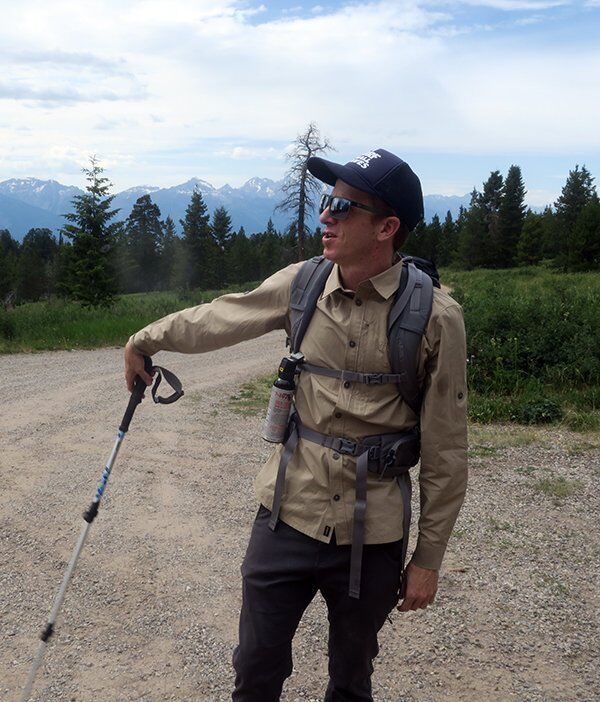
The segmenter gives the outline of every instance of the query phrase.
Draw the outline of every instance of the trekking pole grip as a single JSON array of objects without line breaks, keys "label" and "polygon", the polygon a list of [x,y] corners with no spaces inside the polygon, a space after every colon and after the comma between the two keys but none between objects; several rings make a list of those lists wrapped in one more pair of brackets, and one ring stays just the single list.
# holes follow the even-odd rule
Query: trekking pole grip
[{"label": "trekking pole grip", "polygon": [[[147,386],[144,380],[139,376],[137,376],[134,383],[134,388],[131,394],[130,399],[121,423],[118,430],[124,433],[128,431],[129,425],[137,405],[141,403],[145,391]],[[144,355],[144,366],[147,373],[151,374],[153,366],[151,359],[149,356]]]}]

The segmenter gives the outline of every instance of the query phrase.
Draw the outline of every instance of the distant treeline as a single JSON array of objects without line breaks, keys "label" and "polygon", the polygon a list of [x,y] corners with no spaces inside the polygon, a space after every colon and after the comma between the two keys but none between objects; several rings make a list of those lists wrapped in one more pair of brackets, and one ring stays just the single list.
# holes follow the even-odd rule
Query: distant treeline
[{"label": "distant treeline", "polygon": [[[74,212],[66,216],[67,222],[57,240],[49,229],[32,228],[19,244],[7,230],[0,230],[0,299],[6,306],[60,295],[90,305],[110,305],[117,294],[158,290],[214,289],[262,279],[298,258],[298,239],[294,224],[285,232],[277,231],[270,219],[262,232],[233,231],[227,209],[219,206],[210,218],[200,190],[194,191],[181,224],[184,236],[178,237],[171,217],[164,219],[149,194],[139,197],[126,221],[116,220],[117,211],[110,209],[109,184],[95,160],[86,172],[89,185],[85,194],[74,197]],[[530,211],[524,203],[525,189],[519,166],[511,166],[505,178],[499,171],[493,171],[480,192],[473,190],[469,208],[462,208],[455,220],[449,211],[443,222],[436,214],[430,223],[421,223],[408,239],[404,252],[432,259],[439,266],[450,266],[458,269],[505,268],[545,263],[565,271],[596,270],[600,265],[600,204],[590,171],[578,166],[570,172],[559,198],[541,214]],[[321,253],[320,227],[305,233],[306,256]]]}]

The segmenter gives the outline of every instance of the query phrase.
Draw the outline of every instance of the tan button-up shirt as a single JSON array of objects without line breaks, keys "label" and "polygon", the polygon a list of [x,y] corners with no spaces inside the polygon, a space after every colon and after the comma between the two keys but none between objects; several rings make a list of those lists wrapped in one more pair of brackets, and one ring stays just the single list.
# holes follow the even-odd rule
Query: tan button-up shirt
[{"label": "tan button-up shirt", "polygon": [[[420,468],[421,508],[418,537],[413,562],[425,568],[438,569],[465,493],[467,473],[466,390],[466,348],[462,309],[449,295],[435,288],[432,312],[421,346],[417,372],[425,390],[421,414],[421,461]],[[337,265],[333,266],[301,347],[308,363],[331,368],[373,373],[391,373],[387,344],[387,318],[399,283],[401,263],[360,284],[354,293],[343,290]],[[255,290],[244,294],[228,294],[209,303],[177,312],[151,324],[131,337],[136,349],[150,355],[162,350],[190,353],[214,350],[282,328],[289,330],[288,310],[291,282],[302,264],[293,264],[271,276]],[[356,459],[301,439],[288,467],[280,520],[319,541],[329,542],[335,529],[337,544],[351,544]],[[356,441],[368,435],[399,432],[415,426],[419,419],[401,398],[395,384],[373,385],[355,384],[306,372],[299,376],[296,394],[296,407],[303,424],[319,432]],[[396,481],[369,474],[365,532],[365,544],[383,543],[402,538],[402,498]],[[270,508],[282,446],[278,446],[258,475],[255,485],[259,501]]]}]

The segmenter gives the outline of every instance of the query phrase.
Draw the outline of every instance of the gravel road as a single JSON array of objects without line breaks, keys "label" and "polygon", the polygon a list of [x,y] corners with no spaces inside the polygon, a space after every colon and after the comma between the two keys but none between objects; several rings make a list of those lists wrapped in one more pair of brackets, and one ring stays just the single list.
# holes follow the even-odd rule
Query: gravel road
[{"label": "gravel road", "polygon": [[[227,400],[244,379],[273,371],[283,352],[282,335],[272,335],[203,356],[159,354],[155,359],[181,376],[187,395],[173,406],[157,406],[146,400],[138,409],[116,463],[98,519],[93,524],[31,697],[42,702],[161,700],[223,702],[230,699],[231,665],[241,595],[239,569],[256,507],[251,483],[270,448],[259,438],[261,418],[236,416]],[[543,702],[600,699],[598,599],[598,484],[600,452],[597,439],[563,431],[499,427],[473,428],[470,490],[444,563],[437,602],[425,612],[393,614],[383,630],[374,681],[377,702],[527,700]],[[126,404],[120,349],[0,356],[0,486],[0,700],[17,700],[56,592],[82,524],[81,513],[90,502]],[[286,702],[319,702],[325,688],[327,628],[323,603],[317,597],[302,621],[295,644],[295,669],[282,698]],[[573,489],[572,495],[559,496],[560,486]]]}]

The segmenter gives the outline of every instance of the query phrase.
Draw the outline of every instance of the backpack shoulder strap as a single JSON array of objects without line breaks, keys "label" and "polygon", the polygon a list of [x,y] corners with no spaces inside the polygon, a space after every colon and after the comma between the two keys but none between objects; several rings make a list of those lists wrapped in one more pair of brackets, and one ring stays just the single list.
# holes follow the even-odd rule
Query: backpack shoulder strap
[{"label": "backpack shoulder strap", "polygon": [[420,412],[422,393],[417,378],[418,355],[423,335],[431,314],[433,298],[433,280],[410,260],[404,262],[399,288],[388,318],[388,342],[392,372],[401,376],[398,386],[398,390],[403,399],[418,416]]},{"label": "backpack shoulder strap", "polygon": [[303,338],[312,318],[318,300],[324,288],[327,279],[334,264],[322,256],[316,256],[304,262],[292,283],[290,299],[290,346],[292,353],[299,351]]}]

